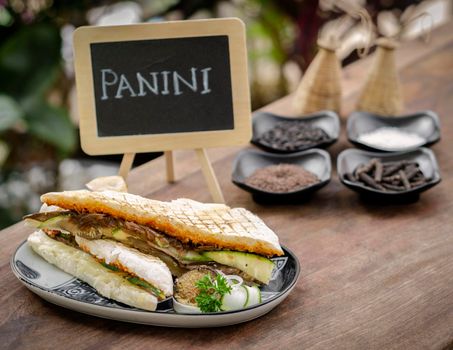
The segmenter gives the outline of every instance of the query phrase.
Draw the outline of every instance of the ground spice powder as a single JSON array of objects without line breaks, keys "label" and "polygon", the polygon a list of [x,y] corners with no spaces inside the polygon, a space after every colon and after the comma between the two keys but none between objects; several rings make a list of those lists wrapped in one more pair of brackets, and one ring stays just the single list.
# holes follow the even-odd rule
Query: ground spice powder
[{"label": "ground spice powder", "polygon": [[247,185],[267,192],[278,193],[283,193],[296,191],[320,181],[316,175],[300,166],[290,164],[286,164],[282,164],[274,165],[258,169],[251,174],[245,181]]}]

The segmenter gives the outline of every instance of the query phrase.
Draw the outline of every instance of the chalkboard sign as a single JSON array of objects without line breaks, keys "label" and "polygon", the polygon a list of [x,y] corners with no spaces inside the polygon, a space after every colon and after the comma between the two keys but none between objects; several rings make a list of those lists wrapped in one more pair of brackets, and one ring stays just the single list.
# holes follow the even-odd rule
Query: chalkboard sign
[{"label": "chalkboard sign", "polygon": [[87,153],[93,155],[100,154],[129,153],[224,146],[247,143],[251,135],[250,111],[244,26],[239,19],[216,19],[210,20],[173,22],[105,27],[81,27],[74,33],[75,62],[82,149]]},{"label": "chalkboard sign", "polygon": [[[120,136],[234,129],[234,118],[232,104],[228,35],[191,38],[161,39],[91,44],[91,56],[93,72],[98,137]],[[112,115],[116,123],[112,124]]]}]

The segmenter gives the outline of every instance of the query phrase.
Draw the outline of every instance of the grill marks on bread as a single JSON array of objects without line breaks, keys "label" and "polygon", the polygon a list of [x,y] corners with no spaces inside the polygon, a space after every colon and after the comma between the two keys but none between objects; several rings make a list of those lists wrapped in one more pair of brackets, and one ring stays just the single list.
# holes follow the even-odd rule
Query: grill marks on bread
[{"label": "grill marks on bread", "polygon": [[250,252],[268,256],[283,255],[277,236],[261,219],[245,209],[241,208],[232,209],[222,204],[206,204],[187,199],[180,199],[169,202],[161,202],[126,193],[112,192],[114,191],[94,192],[82,190],[78,191],[55,192],[45,194],[40,198],[44,203],[79,212],[102,213],[152,227],[178,239],[184,242],[191,242],[204,245],[216,245],[225,249]]}]

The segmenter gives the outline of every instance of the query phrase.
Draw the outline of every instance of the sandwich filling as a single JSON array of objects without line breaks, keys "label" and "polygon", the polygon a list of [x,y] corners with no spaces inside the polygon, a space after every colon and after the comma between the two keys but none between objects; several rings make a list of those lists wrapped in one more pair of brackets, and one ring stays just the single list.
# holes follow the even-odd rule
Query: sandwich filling
[{"label": "sandwich filling", "polygon": [[[42,230],[51,237],[64,243],[88,252],[109,268],[117,268],[123,273],[131,270],[120,260],[110,258],[114,256],[119,256],[108,243],[101,242],[119,242],[125,245],[124,248],[132,247],[141,252],[144,257],[148,255],[156,256],[166,264],[173,275],[178,277],[189,270],[203,266],[220,270],[227,274],[238,274],[246,280],[262,283],[268,283],[270,279],[274,265],[272,261],[262,256],[250,253],[230,251],[223,251],[220,247],[213,245],[201,245],[188,242],[183,242],[162,232],[145,225],[99,213],[81,213],[73,211],[53,211],[28,215],[25,219],[27,223]],[[147,282],[142,278],[136,276],[139,280]],[[103,247],[100,253],[99,246]]]},{"label": "sandwich filling", "polygon": [[[170,273],[167,268],[167,274],[161,276],[160,291],[151,291],[145,281],[132,274],[128,274],[113,266],[102,263],[92,255],[51,238],[41,230],[37,230],[28,236],[27,243],[32,249],[49,263],[54,265],[63,271],[71,275],[88,284],[95,289],[98,293],[106,298],[115,300],[124,304],[151,311],[155,311],[159,302],[160,296],[164,290],[173,290],[173,281]],[[157,272],[160,268],[158,265]]]},{"label": "sandwich filling", "polygon": [[88,240],[75,234],[67,233],[56,230],[42,229],[43,232],[55,240],[88,253],[99,263],[104,267],[117,274],[130,283],[143,289],[153,295],[159,300],[163,300],[167,297],[173,295],[172,281],[172,277],[170,272],[165,263],[153,256],[144,254],[135,249],[127,247],[120,243],[108,239],[102,240]]},{"label": "sandwich filling", "polygon": [[[115,242],[111,240],[88,240],[76,235],[75,240],[80,248],[94,257],[106,267],[114,271],[125,274],[124,278],[131,283],[143,288],[155,295],[160,300],[173,294],[172,283],[165,283],[173,280],[170,272],[166,265],[159,259],[153,256],[141,253],[135,249],[127,247],[120,243]],[[159,286],[160,288],[154,287]]]}]

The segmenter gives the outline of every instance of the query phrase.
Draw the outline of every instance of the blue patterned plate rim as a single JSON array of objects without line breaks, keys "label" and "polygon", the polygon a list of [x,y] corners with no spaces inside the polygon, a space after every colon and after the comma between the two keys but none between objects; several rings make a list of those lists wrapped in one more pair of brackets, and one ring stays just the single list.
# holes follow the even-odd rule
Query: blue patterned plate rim
[{"label": "blue patterned plate rim", "polygon": [[[293,288],[299,278],[300,272],[300,263],[296,256],[291,250],[284,246],[282,248],[285,254],[280,257],[272,258],[275,260],[286,258],[284,265],[276,271],[281,273],[289,260],[293,260],[294,270],[294,274],[291,280],[282,291],[280,290],[260,304],[235,311],[227,311],[197,314],[181,313],[175,313],[172,308],[154,311],[149,311],[140,309],[126,305],[99,295],[93,287],[75,277],[73,277],[62,284],[49,289],[30,281],[31,278],[26,276],[26,272],[34,275],[39,273],[23,263],[22,261],[16,259],[17,254],[22,247],[28,242],[25,240],[17,247],[10,260],[10,266],[15,276],[23,283],[47,293],[51,294],[59,298],[68,300],[72,303],[77,303],[88,304],[92,307],[102,309],[107,308],[111,309],[113,308],[120,311],[130,313],[156,314],[165,315],[166,317],[187,316],[193,317],[210,316],[217,316],[235,314],[259,308],[277,299]],[[86,288],[91,293],[103,302],[98,304],[88,301],[75,299],[58,292],[58,290],[76,282],[78,287]],[[38,258],[43,260],[46,264],[58,268],[49,263],[36,253]],[[168,302],[172,297],[158,303],[160,304]],[[22,270],[17,266],[23,264]],[[67,307],[76,311],[83,312],[73,308]]]}]

